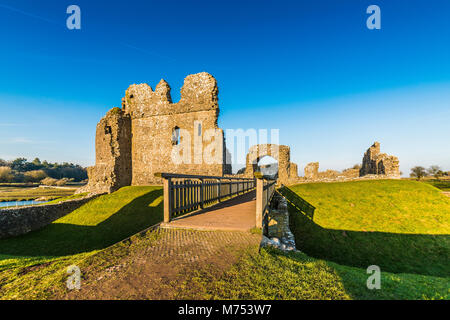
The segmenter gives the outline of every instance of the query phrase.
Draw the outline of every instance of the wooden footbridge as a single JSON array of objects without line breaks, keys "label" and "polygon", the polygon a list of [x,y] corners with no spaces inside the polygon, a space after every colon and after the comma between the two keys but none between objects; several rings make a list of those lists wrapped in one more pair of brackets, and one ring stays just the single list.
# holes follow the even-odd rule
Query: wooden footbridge
[{"label": "wooden footbridge", "polygon": [[[86,277],[80,290],[71,290],[65,298],[72,299],[167,299],[182,298],[185,291],[189,292],[194,270],[208,274],[211,270],[210,265],[214,266],[214,273],[217,277],[240,259],[245,252],[257,252],[260,246],[261,237],[255,233],[237,231],[247,231],[255,227],[261,228],[267,224],[267,216],[268,206],[275,190],[275,181],[268,181],[259,176],[252,179],[245,178],[201,176],[164,173],[159,175],[164,180],[164,223],[141,234],[140,243],[136,248],[130,247],[130,251],[122,257],[115,260],[114,269],[93,268],[85,273]],[[148,234],[156,237],[144,236]],[[207,232],[196,230],[208,230]]]},{"label": "wooden footbridge", "polygon": [[268,207],[275,190],[276,181],[264,179],[261,174],[255,174],[255,178],[221,177],[162,173],[157,175],[163,179],[164,193],[164,222],[161,226],[165,228],[179,228],[201,230],[247,231],[253,228],[262,228],[267,225],[267,215]]}]

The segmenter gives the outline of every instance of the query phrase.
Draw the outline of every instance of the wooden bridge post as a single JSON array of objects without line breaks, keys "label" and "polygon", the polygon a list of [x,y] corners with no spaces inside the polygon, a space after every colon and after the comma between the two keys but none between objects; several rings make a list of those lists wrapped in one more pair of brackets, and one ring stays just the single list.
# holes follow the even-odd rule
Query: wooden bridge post
[{"label": "wooden bridge post", "polygon": [[258,228],[262,228],[263,222],[263,211],[262,213],[263,207],[263,193],[264,181],[265,180],[257,178],[259,179],[256,179],[256,227]]},{"label": "wooden bridge post", "polygon": [[217,180],[218,184],[218,193],[217,191],[218,202],[221,202],[221,185],[222,187],[221,180],[219,179]]},{"label": "wooden bridge post", "polygon": [[171,220],[171,204],[170,189],[171,179],[169,178],[163,178],[163,187],[164,207],[164,222],[168,224]]},{"label": "wooden bridge post", "polygon": [[204,181],[201,177],[199,180],[200,180],[200,208],[203,209],[204,209]]}]

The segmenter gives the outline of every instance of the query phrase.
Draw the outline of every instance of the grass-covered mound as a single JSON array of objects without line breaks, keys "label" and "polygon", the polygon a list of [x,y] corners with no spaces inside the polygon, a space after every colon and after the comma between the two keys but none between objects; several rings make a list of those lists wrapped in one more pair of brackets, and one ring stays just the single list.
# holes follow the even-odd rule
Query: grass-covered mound
[{"label": "grass-covered mound", "polygon": [[128,237],[152,225],[162,221],[163,214],[162,187],[125,187],[116,192],[95,199],[62,218],[39,230],[17,237],[0,240],[0,270],[16,266],[39,263],[53,260],[59,257],[89,252],[102,249]]},{"label": "grass-covered mound", "polygon": [[[442,195],[441,191],[429,185],[420,182],[400,180],[379,180],[375,181],[356,181],[352,182],[303,184],[290,187],[294,193],[316,207],[312,220],[293,205],[290,206],[291,220],[291,228],[295,235],[297,247],[308,255],[346,265],[366,268],[370,265],[377,265],[384,271],[399,273],[412,273],[445,277],[450,277],[450,198]],[[289,195],[292,204],[296,203],[295,196]]]},{"label": "grass-covered mound", "polygon": [[[186,288],[194,288],[197,293],[201,292],[203,298],[212,299],[268,299],[272,300],[329,299],[450,299],[450,279],[436,277],[410,274],[395,274],[381,271],[381,288],[372,290],[367,288],[368,275],[365,269],[345,266],[312,258],[303,253],[286,253],[273,249],[261,249],[260,254],[250,253],[230,270],[217,280],[208,279],[208,272],[199,272],[186,284]],[[188,290],[188,295],[181,297],[186,299],[191,297]]]},{"label": "grass-covered mound", "polygon": [[423,180],[424,183],[427,183],[443,191],[445,191],[449,192],[450,190],[450,180],[442,180],[433,179],[429,180]]}]

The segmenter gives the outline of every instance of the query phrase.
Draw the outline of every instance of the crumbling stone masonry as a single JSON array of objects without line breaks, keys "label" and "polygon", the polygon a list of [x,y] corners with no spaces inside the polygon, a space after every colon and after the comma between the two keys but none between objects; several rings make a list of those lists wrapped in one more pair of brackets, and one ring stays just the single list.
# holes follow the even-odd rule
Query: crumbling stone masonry
[{"label": "crumbling stone masonry", "polygon": [[321,182],[342,181],[357,179],[369,179],[392,178],[396,178],[400,177],[399,166],[399,161],[397,157],[380,153],[380,143],[376,142],[366,151],[364,155],[361,168],[357,167],[346,169],[341,172],[333,170],[319,171],[319,162],[313,162],[306,165],[304,171],[304,176],[290,183],[310,182],[313,181]]},{"label": "crumbling stone masonry", "polygon": [[254,173],[257,169],[258,165],[258,161],[265,156],[270,156],[278,161],[278,184],[288,184],[290,180],[298,178],[298,166],[294,163],[290,162],[290,150],[289,146],[284,145],[266,144],[258,144],[260,145],[255,145],[250,148],[246,158],[245,176],[249,177],[253,177]]},{"label": "crumbling stone masonry", "polygon": [[319,175],[319,162],[312,162],[314,163],[310,163],[305,166],[304,173],[305,178],[309,180],[314,180],[318,179]]},{"label": "crumbling stone masonry", "polygon": [[96,166],[88,168],[89,182],[87,186],[77,191],[77,193],[87,192],[104,193],[108,193],[116,190],[122,186],[126,186],[131,184],[132,171],[131,168],[131,117],[119,108],[112,108],[106,115],[97,125],[96,134]]},{"label": "crumbling stone masonry", "polygon": [[[231,164],[226,163],[227,154],[223,132],[217,125],[219,113],[217,81],[209,74],[204,72],[186,77],[181,92],[180,102],[172,103],[169,84],[162,79],[154,90],[147,84],[130,85],[122,101],[122,108],[114,108],[97,124],[96,139],[96,165],[88,169],[89,184],[77,192],[92,192],[96,193],[111,192],[128,185],[148,185],[161,183],[160,178],[154,177],[155,173],[164,172],[221,176],[231,172]],[[214,161],[202,158],[206,150],[214,155]],[[181,156],[180,161],[174,161],[173,152],[178,152]],[[180,152],[182,146],[186,152]]]},{"label": "crumbling stone masonry", "polygon": [[363,158],[362,165],[360,172],[360,176],[371,175],[369,174],[380,175],[385,175],[391,177],[400,177],[399,165],[399,161],[397,157],[383,153],[380,153],[380,142],[375,142],[365,153]]}]

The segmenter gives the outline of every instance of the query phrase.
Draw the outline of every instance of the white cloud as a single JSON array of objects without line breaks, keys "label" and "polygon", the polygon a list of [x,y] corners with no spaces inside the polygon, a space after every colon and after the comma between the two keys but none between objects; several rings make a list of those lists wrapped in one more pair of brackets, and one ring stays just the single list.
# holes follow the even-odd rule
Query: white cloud
[{"label": "white cloud", "polygon": [[0,144],[44,144],[55,143],[52,141],[38,141],[23,137],[15,137],[10,139],[4,140],[0,140]]}]

